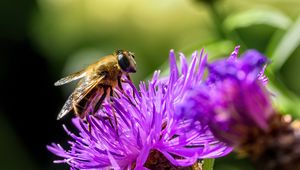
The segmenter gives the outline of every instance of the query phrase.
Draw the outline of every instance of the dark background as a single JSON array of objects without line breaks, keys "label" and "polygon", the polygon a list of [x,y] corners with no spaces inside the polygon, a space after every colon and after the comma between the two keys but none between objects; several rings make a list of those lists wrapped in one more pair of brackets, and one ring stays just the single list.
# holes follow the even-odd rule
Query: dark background
[{"label": "dark background", "polygon": [[63,101],[63,97],[59,88],[54,88],[53,83],[57,77],[51,76],[49,63],[40,51],[35,47],[29,34],[30,21],[32,16],[32,12],[37,10],[37,5],[35,1],[20,1],[14,0],[12,1],[1,1],[1,29],[0,36],[1,74],[1,88],[0,117],[1,137],[0,148],[1,152],[0,161],[0,169],[53,169],[57,168],[50,162],[53,158],[51,154],[47,151],[45,146],[54,139],[59,140],[66,138],[62,135],[61,127],[61,123],[55,120],[55,114]]},{"label": "dark background", "polygon": [[[88,64],[102,56],[110,53],[117,48],[129,49],[136,53],[138,65],[138,73],[132,77],[136,83],[147,78],[156,68],[162,68],[168,57],[168,52],[172,47],[177,51],[182,51],[189,55],[192,51],[206,47],[211,59],[229,54],[233,49],[234,45],[241,44],[243,51],[247,48],[255,48],[266,54],[273,54],[268,52],[268,44],[272,42],[275,33],[282,37],[289,27],[279,29],[264,23],[238,29],[234,32],[227,32],[223,30],[222,24],[227,16],[241,11],[266,7],[278,10],[290,18],[291,25],[296,21],[300,11],[300,3],[296,1],[240,1],[236,0],[226,1],[220,0],[214,3],[207,1],[198,2],[190,0],[158,1],[125,1],[117,0],[107,3],[103,1],[60,0],[22,0],[0,1],[0,57],[1,95],[0,108],[0,169],[7,169],[11,170],[24,169],[36,170],[41,169],[67,169],[67,166],[53,164],[52,162],[56,157],[46,150],[46,145],[52,142],[66,143],[67,136],[62,129],[62,124],[68,124],[72,114],[61,121],[56,120],[57,114],[75,84],[64,87],[54,87],[53,83],[62,76],[84,67]],[[298,97],[300,93],[299,67],[300,61],[299,48],[296,48],[282,67],[271,73],[275,78],[271,80],[278,91],[284,94],[277,105],[280,109],[290,112],[297,118],[299,106],[290,104],[290,100],[298,101]],[[236,162],[237,156],[233,155],[216,163],[216,169],[234,169],[233,166],[251,169],[248,165],[246,160]]]}]

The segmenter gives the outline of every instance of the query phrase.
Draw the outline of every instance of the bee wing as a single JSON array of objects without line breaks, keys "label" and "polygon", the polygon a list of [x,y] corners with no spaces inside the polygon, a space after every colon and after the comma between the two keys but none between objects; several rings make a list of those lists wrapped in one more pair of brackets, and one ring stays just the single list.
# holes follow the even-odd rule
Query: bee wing
[{"label": "bee wing", "polygon": [[85,80],[81,82],[75,90],[69,97],[65,103],[63,107],[57,117],[57,120],[61,119],[63,117],[73,109],[73,104],[80,102],[97,84],[106,76],[100,76],[100,77],[89,80]]},{"label": "bee wing", "polygon": [[61,110],[57,117],[57,120],[61,119],[63,117],[72,110],[73,106],[74,91],[68,98]]},{"label": "bee wing", "polygon": [[86,70],[83,70],[76,72],[66,77],[62,78],[54,83],[55,86],[59,86],[70,82],[81,78],[85,76],[86,74]]}]

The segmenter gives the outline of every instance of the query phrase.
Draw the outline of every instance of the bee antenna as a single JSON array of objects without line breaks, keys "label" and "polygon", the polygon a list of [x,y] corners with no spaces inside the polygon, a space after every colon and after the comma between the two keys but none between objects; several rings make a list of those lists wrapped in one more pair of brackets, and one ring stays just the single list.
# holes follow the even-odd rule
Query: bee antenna
[{"label": "bee antenna", "polygon": [[122,54],[123,52],[123,50],[119,49],[118,49],[114,52],[117,54]]}]

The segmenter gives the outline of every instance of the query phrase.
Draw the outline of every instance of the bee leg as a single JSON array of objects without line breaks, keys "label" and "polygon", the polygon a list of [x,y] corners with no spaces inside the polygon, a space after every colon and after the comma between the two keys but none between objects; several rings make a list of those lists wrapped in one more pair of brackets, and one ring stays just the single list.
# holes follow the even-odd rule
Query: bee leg
[{"label": "bee leg", "polygon": [[[135,106],[135,105],[130,98],[124,91],[123,86],[122,88],[122,83],[120,82],[126,82],[122,80],[120,76],[118,79],[118,86],[122,93],[122,94],[126,96],[130,103],[134,106]],[[135,99],[135,96],[134,97]]]},{"label": "bee leg", "polygon": [[99,109],[107,95],[107,91],[108,87],[103,85],[102,88],[103,86],[103,93],[99,100],[96,104],[94,108],[94,110],[92,114],[94,116]]},{"label": "bee leg", "polygon": [[114,97],[115,96],[118,98],[120,98],[120,95],[118,93],[114,93]]},{"label": "bee leg", "polygon": [[[113,114],[115,123],[115,129],[118,136],[118,127],[117,129],[118,125],[116,114],[113,106],[113,100],[110,100],[110,105],[112,109]],[[109,87],[110,92],[110,96],[113,96],[113,89],[110,85]]]},{"label": "bee leg", "polygon": [[130,81],[132,81],[130,75],[128,74],[126,74],[126,78]]},{"label": "bee leg", "polygon": [[[92,114],[95,115],[95,114],[98,110],[102,104],[108,93],[108,90],[110,90],[109,92],[111,97],[112,95],[113,97],[113,88],[110,86],[105,85],[101,85],[102,89],[103,89],[103,93],[102,95],[96,104],[94,108],[95,112]],[[107,112],[104,112],[108,115],[104,117],[104,119],[109,121],[110,125],[113,127],[115,127],[110,116]],[[115,122],[116,122],[116,115],[114,110],[113,109],[112,103],[111,103],[112,101],[110,100],[110,103],[112,110]]]},{"label": "bee leg", "polygon": [[88,124],[88,131],[91,132],[92,131],[91,126],[91,124],[90,123],[86,123]]},{"label": "bee leg", "polygon": [[[88,127],[88,131],[91,132],[92,132],[91,129],[92,131],[91,126],[91,125],[87,120]],[[91,107],[89,109],[89,113],[87,114],[93,113],[94,113],[95,110]],[[93,114],[93,115],[94,115],[95,114]]]},{"label": "bee leg", "polygon": [[[131,103],[134,107],[135,105],[131,99],[128,95],[128,94],[125,93],[124,90],[121,90],[122,92],[127,98],[130,102],[130,105]],[[137,103],[135,94],[134,89],[132,92],[133,98],[135,102],[136,103]],[[125,83],[129,83],[128,82],[122,79],[123,80],[119,80]]]},{"label": "bee leg", "polygon": [[109,123],[113,128],[114,126],[111,120],[111,115],[110,117],[109,113],[107,113],[104,109],[103,111],[103,115],[98,115],[93,118],[95,118],[99,120],[101,120],[101,119],[109,122]]},{"label": "bee leg", "polygon": [[123,92],[124,90],[121,83],[121,76],[119,76],[118,79],[118,85],[119,89]]},{"label": "bee leg", "polygon": [[[114,92],[112,86],[109,86],[110,92],[110,97],[113,97],[114,96]],[[110,101],[112,101],[111,98]]]},{"label": "bee leg", "polygon": [[[126,78],[131,82],[132,82],[131,78],[129,74],[126,74]],[[134,99],[135,97],[135,93],[133,89],[133,93],[132,91],[133,95]],[[127,81],[126,83],[128,83]]]}]

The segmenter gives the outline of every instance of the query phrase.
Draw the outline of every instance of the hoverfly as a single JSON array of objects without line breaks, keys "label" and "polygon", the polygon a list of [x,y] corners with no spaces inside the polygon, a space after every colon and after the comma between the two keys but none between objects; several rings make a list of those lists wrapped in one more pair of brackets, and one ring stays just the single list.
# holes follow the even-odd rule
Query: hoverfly
[{"label": "hoverfly", "polygon": [[116,50],[113,54],[103,57],[95,63],[90,65],[86,68],[82,70],[72,74],[55,82],[54,86],[59,86],[70,82],[78,79],[82,79],[78,83],[74,91],[68,98],[57,117],[57,121],[62,118],[73,109],[76,115],[83,119],[86,115],[90,113],[90,109],[88,108],[90,105],[94,107],[92,114],[96,114],[93,112],[98,110],[105,98],[113,95],[113,89],[118,86],[120,90],[123,91],[121,80],[122,76],[125,75],[130,81],[129,73],[136,73],[136,66],[135,57],[133,53],[125,50]]}]

